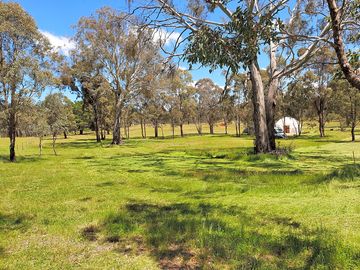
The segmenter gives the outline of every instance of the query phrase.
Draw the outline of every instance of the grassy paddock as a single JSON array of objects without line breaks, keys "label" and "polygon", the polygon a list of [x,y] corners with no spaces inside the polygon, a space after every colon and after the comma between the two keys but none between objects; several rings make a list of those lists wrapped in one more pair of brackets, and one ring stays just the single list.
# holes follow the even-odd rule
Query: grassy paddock
[{"label": "grassy paddock", "polygon": [[[246,136],[237,138],[232,135],[220,135],[224,128],[219,125],[215,135],[177,137],[172,140],[170,127],[164,127],[165,139],[141,139],[139,127],[133,127],[130,135],[133,139],[125,141],[124,145],[111,147],[109,139],[101,144],[94,142],[94,134],[71,136],[66,140],[60,138],[57,145],[58,157],[52,154],[50,140],[46,140],[42,158],[37,155],[38,140],[34,138],[19,138],[17,146],[18,162],[14,164],[7,162],[9,140],[0,138],[0,269],[191,269],[360,269],[360,143],[350,143],[350,132],[339,132],[335,125],[329,125],[328,137],[320,139],[315,130],[310,130],[301,137],[278,141],[281,147],[292,145],[295,149],[291,154],[283,156],[262,155],[256,156],[251,154],[253,138]],[[186,126],[185,133],[195,133],[194,126]],[[147,134],[152,135],[150,127]]]}]

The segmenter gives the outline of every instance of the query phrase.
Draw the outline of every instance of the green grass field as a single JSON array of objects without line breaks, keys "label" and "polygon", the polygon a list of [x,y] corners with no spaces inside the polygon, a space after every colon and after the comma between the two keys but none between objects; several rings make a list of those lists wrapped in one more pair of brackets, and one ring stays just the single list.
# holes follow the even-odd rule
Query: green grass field
[{"label": "green grass field", "polygon": [[[57,148],[58,156],[54,156],[47,139],[43,156],[38,157],[37,138],[19,138],[17,142],[18,161],[14,165],[8,162],[8,139],[0,138],[0,269],[360,269],[360,142],[350,143],[350,132],[340,132],[335,126],[333,131],[327,130],[328,136],[321,140],[313,129],[299,138],[280,140],[280,147],[291,145],[295,149],[290,155],[251,155],[252,138],[247,136],[239,137],[221,135],[222,127],[218,126],[216,135],[178,137],[171,139],[169,126],[165,128],[165,139],[140,139],[138,127],[132,129],[130,139],[120,146],[112,147],[109,140],[99,144],[94,141],[94,134],[71,136],[67,139],[58,139]],[[185,131],[194,133],[194,127],[188,126]]]}]

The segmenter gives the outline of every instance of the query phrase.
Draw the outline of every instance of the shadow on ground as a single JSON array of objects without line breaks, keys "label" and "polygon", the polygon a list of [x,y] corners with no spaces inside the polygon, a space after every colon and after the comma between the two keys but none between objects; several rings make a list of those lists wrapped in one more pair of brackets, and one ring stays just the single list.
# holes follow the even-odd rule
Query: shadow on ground
[{"label": "shadow on ground", "polygon": [[146,254],[154,257],[162,269],[221,269],[225,268],[238,269],[305,269],[322,268],[347,269],[359,254],[349,254],[346,248],[341,246],[336,239],[334,234],[322,228],[313,230],[305,227],[299,222],[295,221],[290,218],[269,216],[264,214],[249,215],[245,208],[233,207],[200,203],[196,204],[180,203],[165,205],[157,205],[136,201],[126,205],[117,212],[110,214],[100,223],[99,227],[87,229],[92,234],[84,239],[95,241],[101,239],[113,243],[115,251],[131,255]]}]

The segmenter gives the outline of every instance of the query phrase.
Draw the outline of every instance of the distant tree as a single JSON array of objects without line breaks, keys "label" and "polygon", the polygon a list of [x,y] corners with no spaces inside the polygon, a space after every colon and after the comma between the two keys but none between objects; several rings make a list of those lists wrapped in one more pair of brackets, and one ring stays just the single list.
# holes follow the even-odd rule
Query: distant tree
[{"label": "distant tree", "polygon": [[328,115],[331,110],[333,92],[329,85],[333,78],[335,69],[333,63],[335,62],[334,58],[335,58],[334,54],[329,48],[324,46],[311,60],[310,65],[308,68],[309,69],[305,74],[303,78],[306,85],[307,90],[311,92],[312,97],[315,110],[318,117],[319,131],[320,137],[325,137],[325,124],[327,120]]},{"label": "distant tree", "polygon": [[300,76],[293,81],[288,84],[286,92],[284,94],[284,113],[288,114],[298,120],[299,125],[298,127],[299,135],[301,135],[303,124],[306,117],[308,115],[312,100],[312,95],[311,97],[312,92],[308,90],[306,85],[303,84],[307,77],[308,76]]},{"label": "distant tree", "polygon": [[82,135],[85,129],[90,127],[90,126],[92,119],[92,115],[88,108],[84,103],[83,101],[75,101],[73,104],[73,115],[74,113],[76,127],[76,131],[79,131],[79,134]]},{"label": "distant tree", "polygon": [[[192,64],[198,63],[208,66],[212,70],[219,68],[225,68],[237,74],[243,68],[248,70],[252,88],[253,114],[253,122],[255,130],[255,151],[259,153],[272,151],[276,148],[274,132],[276,101],[280,80],[301,69],[321,47],[329,41],[331,28],[331,24],[327,20],[323,1],[313,0],[298,0],[294,1],[284,0],[269,1],[265,0],[233,1],[210,1],[206,0],[186,1],[187,10],[178,2],[163,0],[149,0],[138,11],[151,13],[147,18],[150,26],[172,28],[177,31],[181,30],[181,35],[174,47],[174,51],[170,52],[172,56],[181,54]],[[258,55],[264,48],[268,54],[270,66],[267,73],[269,78],[268,84],[264,85],[259,63]],[[346,13],[347,22],[356,25],[356,20],[351,20],[351,13]],[[341,25],[345,25],[342,20]],[[185,47],[184,51],[180,50]]]},{"label": "distant tree", "polygon": [[52,146],[54,154],[57,155],[55,147],[56,140],[58,135],[62,133],[65,133],[74,126],[74,120],[75,118],[73,114],[71,102],[67,97],[60,93],[53,93],[55,94],[50,94],[46,96],[42,104],[46,112],[47,118],[47,122],[49,126],[51,132],[52,138]]},{"label": "distant tree", "polygon": [[10,2],[8,3],[0,1],[0,91],[3,107],[6,116],[6,123],[10,140],[10,161],[15,161],[15,145],[17,133],[18,114],[22,109],[24,102],[41,93],[45,87],[52,84],[52,74],[53,63],[51,60],[55,58],[55,54],[51,52],[51,48],[49,43],[39,31],[32,17],[24,11],[19,4]]},{"label": "distant tree", "polygon": [[210,134],[214,134],[214,126],[221,118],[221,108],[220,103],[223,90],[218,86],[209,78],[198,80],[195,86],[196,87],[196,91],[198,102],[204,110],[203,114],[209,126]]},{"label": "distant tree", "polygon": [[241,122],[247,125],[248,129],[253,126],[252,121],[250,124],[249,119],[251,119],[252,105],[250,101],[251,99],[251,95],[250,82],[247,74],[239,73],[240,74],[232,75],[230,85],[232,85],[233,96],[234,100],[234,112],[235,124],[236,136],[240,137],[241,133]]},{"label": "distant tree", "polygon": [[338,80],[336,79],[331,82],[330,86],[334,92],[334,111],[340,116],[341,120],[345,122],[346,126],[350,126],[352,141],[355,141],[355,130],[358,125],[359,121],[360,105],[360,92],[356,88],[352,87],[348,81],[344,80]]},{"label": "distant tree", "polygon": [[39,138],[39,156],[42,156],[43,144],[43,137],[51,133],[50,131],[50,127],[47,121],[47,113],[44,107],[39,104],[35,106],[31,116],[32,120],[29,124],[28,128],[31,134],[31,136],[35,136]]},{"label": "distant tree", "polygon": [[183,138],[184,134],[183,126],[185,123],[190,121],[193,108],[192,96],[193,96],[192,78],[191,74],[187,71],[181,70],[177,70],[171,79],[170,85],[168,91],[168,98],[170,106],[169,105],[172,122],[173,128],[176,121],[180,128],[180,134]]},{"label": "distant tree", "polygon": [[97,11],[95,15],[88,17],[84,17],[78,21],[76,39],[84,47],[88,48],[96,58],[101,67],[101,73],[107,81],[114,95],[114,112],[113,137],[112,144],[121,144],[121,134],[120,129],[123,110],[129,100],[133,98],[141,88],[141,81],[146,75],[149,66],[153,65],[153,59],[157,59],[158,48],[152,39],[151,31],[136,25],[136,18],[109,8],[103,8]]}]

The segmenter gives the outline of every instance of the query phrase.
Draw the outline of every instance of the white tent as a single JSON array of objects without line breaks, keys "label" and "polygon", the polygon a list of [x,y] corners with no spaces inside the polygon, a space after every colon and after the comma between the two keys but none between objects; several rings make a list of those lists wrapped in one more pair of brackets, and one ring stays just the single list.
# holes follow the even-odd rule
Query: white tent
[{"label": "white tent", "polygon": [[291,117],[282,117],[276,122],[275,127],[275,128],[280,129],[287,135],[299,135],[300,133],[301,127],[298,120],[295,119]]}]

